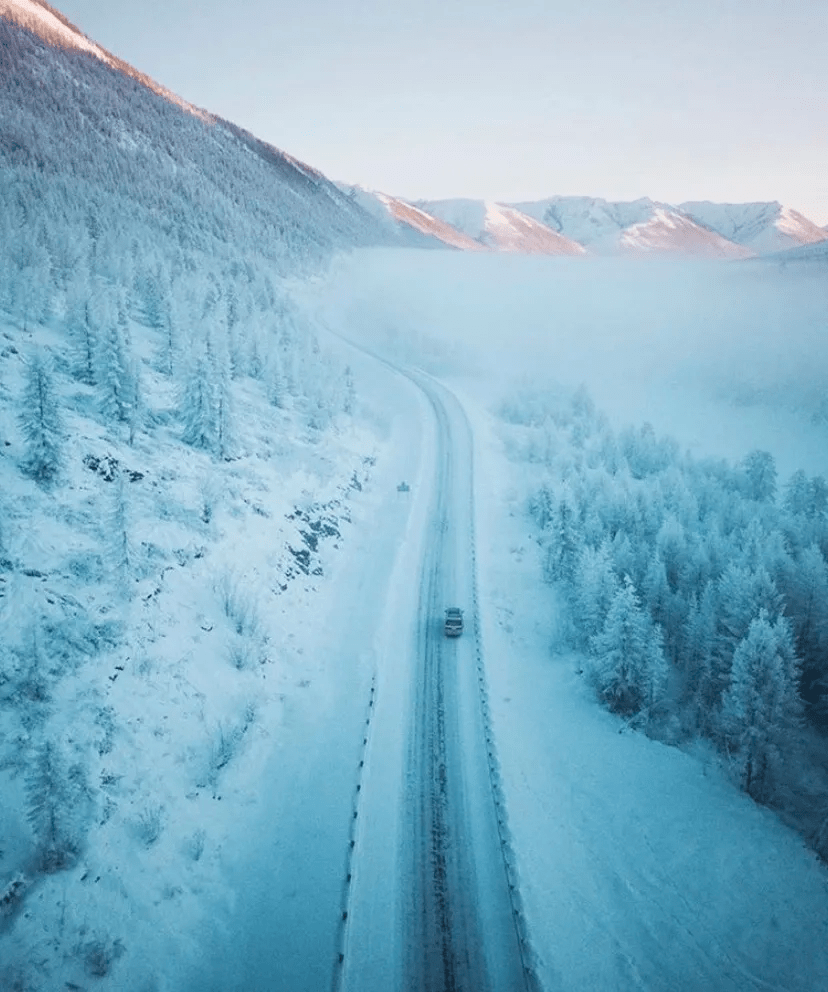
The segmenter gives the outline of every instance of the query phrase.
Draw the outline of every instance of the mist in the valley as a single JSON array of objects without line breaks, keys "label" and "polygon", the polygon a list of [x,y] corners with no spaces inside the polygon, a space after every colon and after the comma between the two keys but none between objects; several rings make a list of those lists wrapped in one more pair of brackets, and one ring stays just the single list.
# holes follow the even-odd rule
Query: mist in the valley
[{"label": "mist in the valley", "polygon": [[369,250],[338,258],[322,287],[322,318],[331,328],[397,358],[448,376],[469,375],[494,398],[521,381],[585,387],[616,426],[649,421],[658,432],[670,434],[697,456],[722,456],[737,460],[754,448],[772,451],[783,477],[798,468],[828,475],[828,284],[822,264],[781,266],[778,262],[689,262],[628,259],[580,259],[422,251]]}]

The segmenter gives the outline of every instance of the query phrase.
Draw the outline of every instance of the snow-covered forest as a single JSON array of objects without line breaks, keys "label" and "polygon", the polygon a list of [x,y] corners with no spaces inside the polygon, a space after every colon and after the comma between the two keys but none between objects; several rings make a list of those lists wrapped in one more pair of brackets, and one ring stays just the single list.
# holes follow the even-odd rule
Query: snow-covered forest
[{"label": "snow-covered forest", "polygon": [[[287,280],[319,271],[334,250],[379,238],[375,224],[327,181],[224,122],[192,114],[84,53],[55,50],[0,18],[0,683],[0,929],[16,924],[0,955],[0,985],[5,990],[44,988],[108,975],[123,955],[151,945],[158,914],[131,941],[124,929],[124,894],[128,916],[158,897],[156,873],[167,874],[164,909],[179,913],[180,875],[188,872],[197,888],[211,885],[223,822],[215,812],[223,771],[243,748],[256,750],[288,677],[286,604],[295,585],[317,581],[348,525],[350,500],[367,480],[374,440],[356,421],[356,382],[350,367],[294,301]],[[125,875],[115,867],[144,856],[144,863]],[[133,956],[128,972],[140,985],[142,970]]]},{"label": "snow-covered forest", "polygon": [[689,748],[701,737],[720,752],[738,786],[794,823],[823,857],[828,856],[828,771],[824,743],[828,712],[828,483],[801,470],[781,482],[771,453],[752,450],[737,464],[683,454],[676,440],[656,434],[650,425],[613,431],[583,388],[570,395],[558,389],[523,389],[499,406],[503,435],[510,458],[532,464],[537,482],[525,502],[540,544],[543,578],[556,592],[555,608],[565,611],[556,650],[577,649],[582,655],[583,672],[598,700],[632,726],[666,742]]}]

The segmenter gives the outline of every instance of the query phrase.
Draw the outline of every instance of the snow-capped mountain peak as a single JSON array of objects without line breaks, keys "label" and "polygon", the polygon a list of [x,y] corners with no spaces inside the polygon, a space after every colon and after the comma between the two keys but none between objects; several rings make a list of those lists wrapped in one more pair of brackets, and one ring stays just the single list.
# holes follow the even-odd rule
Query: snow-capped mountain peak
[{"label": "snow-capped mountain peak", "polygon": [[107,52],[88,38],[62,15],[41,0],[0,0],[0,15],[31,31],[52,45],[86,51],[107,64],[114,65],[114,58]]},{"label": "snow-capped mountain peak", "polygon": [[512,206],[486,200],[464,199],[452,199],[439,201],[418,201],[417,205],[420,209],[452,226],[479,244],[493,251],[559,255],[581,255],[585,253],[583,245],[556,231],[546,224]]},{"label": "snow-capped mountain peak", "polygon": [[729,240],[714,231],[695,222],[688,216],[674,209],[661,205],[654,205],[651,215],[647,220],[628,226],[621,234],[618,241],[618,248],[623,252],[634,251],[655,252],[685,256],[723,258],[744,258],[753,255],[752,251]]},{"label": "snow-capped mountain peak", "polygon": [[438,240],[450,246],[466,250],[479,251],[484,247],[461,230],[435,216],[431,215],[417,206],[395,197],[377,192],[375,196],[397,222]]},{"label": "snow-capped mountain peak", "polygon": [[731,243],[727,238],[703,223],[697,222],[680,209],[645,197],[632,201],[613,202],[599,198],[557,196],[545,200],[514,204],[517,209],[587,247],[590,252],[601,255],[626,254],[642,252],[685,256],[726,258],[745,257],[754,253]]},{"label": "snow-capped mountain peak", "polygon": [[586,254],[582,245],[554,231],[546,225],[514,208],[486,200],[485,207],[485,239],[502,251],[523,252],[562,255],[573,255]]}]

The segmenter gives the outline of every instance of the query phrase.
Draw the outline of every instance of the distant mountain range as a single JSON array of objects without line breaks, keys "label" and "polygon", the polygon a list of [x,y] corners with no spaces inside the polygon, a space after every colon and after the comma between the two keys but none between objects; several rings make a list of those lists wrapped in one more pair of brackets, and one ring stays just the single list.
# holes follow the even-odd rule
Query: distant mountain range
[{"label": "distant mountain range", "polygon": [[[796,249],[799,255],[828,240],[828,232],[779,202],[728,204],[693,202],[672,205],[645,198],[625,203],[596,198],[558,196],[530,202],[508,203],[469,199],[415,201],[329,181],[318,171],[230,123],[191,104],[99,46],[43,0],[0,0],[0,19],[46,44],[49,57],[30,52],[9,34],[0,48],[0,81],[7,80],[5,100],[0,97],[0,158],[13,165],[52,169],[112,185],[111,194],[148,199],[146,194],[127,185],[140,157],[142,182],[159,189],[171,188],[170,211],[179,197],[183,212],[194,207],[215,218],[207,226],[216,231],[227,229],[226,209],[234,210],[260,232],[252,237],[267,255],[303,262],[338,248],[362,244],[450,247],[457,250],[564,255],[659,255],[739,259]],[[154,117],[140,91],[162,99],[166,109]],[[83,139],[90,129],[98,135],[97,164],[91,163],[89,143]],[[219,194],[220,206],[207,189]]]},{"label": "distant mountain range", "polygon": [[686,202],[676,206],[644,198],[629,202],[614,202],[599,198],[558,196],[543,200],[507,204],[471,199],[412,201],[346,186],[365,208],[401,227],[409,226],[450,246],[463,249],[562,255],[631,255],[652,254],[730,259],[762,256],[828,241],[828,228],[821,228],[796,211],[777,202],[722,204],[707,202]]}]

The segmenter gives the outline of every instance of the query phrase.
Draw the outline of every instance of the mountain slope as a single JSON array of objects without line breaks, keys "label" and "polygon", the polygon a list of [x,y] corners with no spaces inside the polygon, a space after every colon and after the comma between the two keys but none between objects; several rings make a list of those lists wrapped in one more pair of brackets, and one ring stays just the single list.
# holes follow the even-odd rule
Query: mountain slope
[{"label": "mountain slope", "polygon": [[453,199],[437,201],[418,201],[417,207],[451,226],[476,242],[494,251],[533,254],[568,255],[584,255],[584,247],[575,241],[552,230],[545,224],[513,207],[488,201],[465,199]]},{"label": "mountain slope", "polygon": [[751,257],[753,252],[696,223],[689,217],[675,210],[656,205],[650,218],[637,224],[630,225],[621,234],[618,240],[619,250],[626,252],[642,252],[709,258],[738,258]]},{"label": "mountain slope", "polygon": [[828,237],[825,230],[820,228],[798,212],[777,202],[765,202],[734,204],[703,201],[690,201],[682,204],[679,208],[696,220],[719,233],[725,238],[743,245],[760,255],[809,244],[818,243]]},{"label": "mountain slope", "polygon": [[782,263],[793,262],[819,262],[824,263],[828,262],[828,237],[822,241],[816,243],[801,245],[797,247],[788,248],[778,252],[770,253],[765,257]]},{"label": "mountain slope", "polygon": [[[315,265],[339,247],[388,241],[389,233],[319,173],[239,128],[192,107],[96,46],[45,5],[28,0],[0,0],[0,160],[6,176],[1,196],[28,203],[27,229],[51,222],[43,201],[53,198],[64,203],[59,212],[73,214],[77,242],[85,240],[85,214],[94,211],[97,225],[110,238],[122,227],[125,203],[162,237],[180,245],[250,245],[285,271]],[[38,197],[13,192],[20,185],[40,187]]]},{"label": "mountain slope", "polygon": [[577,241],[596,253],[603,254],[614,250],[621,231],[629,225],[646,221],[651,214],[653,203],[648,199],[624,203],[611,203],[600,198],[555,196],[544,200],[515,203],[514,207],[542,222],[559,233]]},{"label": "mountain slope", "polygon": [[436,247],[441,245],[464,250],[478,251],[483,250],[481,245],[451,226],[402,199],[382,193],[368,190],[358,186],[350,186],[343,184],[342,188],[368,212],[386,225],[406,242],[418,246]]}]

